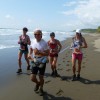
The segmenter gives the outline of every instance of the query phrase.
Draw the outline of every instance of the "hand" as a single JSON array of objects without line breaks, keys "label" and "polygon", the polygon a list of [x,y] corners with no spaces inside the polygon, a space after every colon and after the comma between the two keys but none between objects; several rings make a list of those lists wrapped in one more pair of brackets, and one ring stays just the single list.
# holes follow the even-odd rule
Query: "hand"
[{"label": "hand", "polygon": [[35,55],[36,54],[40,54],[40,52],[36,47],[34,50]]},{"label": "hand", "polygon": [[28,55],[28,59],[32,59],[31,55]]}]

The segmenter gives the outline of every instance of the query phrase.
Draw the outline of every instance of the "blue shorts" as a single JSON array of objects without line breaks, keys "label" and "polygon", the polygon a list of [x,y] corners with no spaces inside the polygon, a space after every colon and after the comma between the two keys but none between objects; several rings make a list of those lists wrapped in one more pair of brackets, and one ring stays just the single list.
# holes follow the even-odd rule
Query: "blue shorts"
[{"label": "blue shorts", "polygon": [[23,50],[19,49],[19,50],[22,54],[25,53],[23,54],[28,54],[28,50]]}]

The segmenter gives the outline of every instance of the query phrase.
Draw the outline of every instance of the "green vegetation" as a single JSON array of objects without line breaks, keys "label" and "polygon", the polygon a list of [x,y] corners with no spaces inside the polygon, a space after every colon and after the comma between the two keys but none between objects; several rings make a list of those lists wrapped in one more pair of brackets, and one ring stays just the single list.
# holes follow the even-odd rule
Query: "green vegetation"
[{"label": "green vegetation", "polygon": [[[97,29],[86,28],[88,29],[81,29],[82,32],[87,33],[100,33],[100,27],[99,25]],[[75,32],[75,31],[76,30],[72,31]]]},{"label": "green vegetation", "polygon": [[82,29],[82,32],[87,33],[96,33],[97,31],[97,29]]},{"label": "green vegetation", "polygon": [[98,26],[97,32],[100,33],[100,26]]}]

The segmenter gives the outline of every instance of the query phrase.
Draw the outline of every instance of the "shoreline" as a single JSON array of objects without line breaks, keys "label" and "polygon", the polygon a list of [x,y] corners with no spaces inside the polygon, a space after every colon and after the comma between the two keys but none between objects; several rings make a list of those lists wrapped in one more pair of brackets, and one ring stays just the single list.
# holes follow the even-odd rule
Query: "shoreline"
[{"label": "shoreline", "polygon": [[[14,100],[32,100],[37,98],[37,100],[99,100],[100,96],[99,94],[100,90],[100,82],[99,78],[100,74],[99,60],[100,56],[100,52],[96,51],[95,51],[98,47],[98,45],[95,46],[95,42],[99,44],[100,43],[99,39],[98,41],[100,35],[93,36],[90,34],[86,34],[82,36],[84,36],[87,42],[88,46],[88,48],[83,50],[84,58],[83,58],[81,74],[81,80],[79,81],[72,82],[71,79],[72,74],[71,59],[71,50],[69,49],[66,50],[66,49],[71,43],[71,38],[70,38],[66,40],[62,41],[63,47],[63,49],[59,55],[58,61],[57,63],[57,67],[58,73],[62,76],[57,78],[50,76],[51,70],[50,66],[48,63],[47,66],[46,72],[44,78],[45,78],[45,82],[44,87],[45,95],[42,97],[35,93],[34,92],[34,82],[33,84],[30,80],[30,75],[29,77],[30,72],[28,71],[27,73],[26,68],[25,61],[23,61],[23,67],[22,65],[23,70],[23,74],[19,75],[16,74],[17,66],[17,49],[8,50],[8,53],[6,49],[2,52],[7,52],[7,53],[3,53],[0,55],[0,59],[3,55],[3,57],[1,60],[0,66],[4,65],[3,66],[3,68],[1,67],[1,75],[0,77],[2,82],[3,78],[7,78],[9,79],[5,81],[8,82],[9,80],[9,83],[6,83],[4,87],[3,86],[0,92],[0,100],[7,100],[5,99]],[[5,61],[7,66],[4,66],[5,65]],[[1,84],[0,87],[2,86]]]}]

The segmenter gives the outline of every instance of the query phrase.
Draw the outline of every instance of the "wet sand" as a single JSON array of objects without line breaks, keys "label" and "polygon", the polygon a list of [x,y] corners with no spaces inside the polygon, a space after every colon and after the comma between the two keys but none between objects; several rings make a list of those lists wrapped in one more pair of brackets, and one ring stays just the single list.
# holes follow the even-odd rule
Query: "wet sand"
[{"label": "wet sand", "polygon": [[44,78],[45,76],[44,92],[46,93],[42,96],[39,96],[37,92],[36,94],[34,91],[34,88],[35,84],[30,81],[30,71],[26,71],[26,64],[23,58],[23,64],[22,66],[23,70],[23,74],[17,75],[16,73],[18,65],[17,64],[17,53],[18,49],[15,48],[11,49],[7,49],[2,51],[3,53],[0,52],[0,95],[0,100],[7,100],[5,99],[12,100],[100,100],[100,57],[100,48],[98,44],[100,44],[100,40],[99,39],[100,35],[96,34],[96,35],[91,34],[87,34],[85,35],[84,36],[88,44],[88,48],[83,50],[83,54],[84,56],[82,64],[81,75],[81,79],[77,81],[71,81],[72,75],[71,56],[71,50],[67,48],[68,49],[64,49],[68,46],[70,46],[71,42],[71,39],[67,39],[67,40],[62,42],[64,51],[59,54],[59,56],[57,66],[57,70],[61,77],[52,77],[50,76],[51,72],[51,69],[49,64],[47,64],[46,72]]}]

